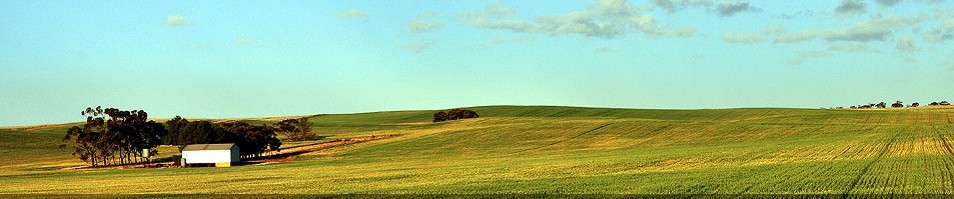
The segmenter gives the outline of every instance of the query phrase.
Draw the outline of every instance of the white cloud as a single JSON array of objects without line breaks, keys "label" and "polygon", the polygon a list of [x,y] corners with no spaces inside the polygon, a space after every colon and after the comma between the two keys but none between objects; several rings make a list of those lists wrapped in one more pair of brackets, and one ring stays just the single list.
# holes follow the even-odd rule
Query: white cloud
[{"label": "white cloud", "polygon": [[865,43],[861,42],[853,41],[849,41],[851,42],[839,42],[829,45],[829,50],[835,51],[852,52],[857,52],[862,51],[867,49],[868,47]]},{"label": "white cloud", "polygon": [[684,9],[694,7],[709,7],[713,4],[711,0],[651,0],[652,3],[661,8],[671,13]]},{"label": "white cloud", "polygon": [[366,11],[358,9],[349,9],[349,10],[337,12],[332,15],[337,19],[355,19],[359,18],[366,17],[369,15]]},{"label": "white cloud", "polygon": [[738,13],[746,11],[755,11],[760,10],[752,6],[746,1],[723,1],[717,4],[710,0],[650,0],[650,2],[656,6],[665,10],[670,13],[673,13],[684,9],[698,7],[713,11],[719,15],[725,17],[735,16]]},{"label": "white cloud", "polygon": [[514,8],[503,6],[497,3],[488,5],[486,11],[469,12],[462,14],[461,18],[468,23],[479,28],[488,29],[506,29],[521,32],[533,32],[534,25],[528,22],[518,20],[500,19],[500,17],[510,16],[515,14]]},{"label": "white cloud", "polygon": [[649,38],[684,37],[692,36],[696,30],[692,28],[683,28],[671,30],[663,27],[658,24],[653,16],[639,13],[635,7],[629,4],[624,0],[600,0],[583,10],[571,12],[559,15],[535,17],[535,21],[527,21],[502,18],[515,14],[514,9],[496,4],[491,4],[485,11],[469,12],[462,15],[464,21],[479,28],[490,29],[505,29],[519,32],[532,33],[539,33],[553,35],[566,35],[575,34],[587,37],[606,38],[613,38],[625,36],[633,30],[640,32]]},{"label": "white cloud", "polygon": [[892,16],[890,17],[884,17],[858,23],[846,28],[840,29],[832,29],[810,30],[792,34],[786,34],[780,35],[775,38],[775,43],[793,43],[807,41],[818,38],[831,42],[844,41],[857,41],[861,42],[878,41],[885,41],[895,30],[907,27],[915,27],[925,20],[923,17],[902,17]]},{"label": "white cloud", "polygon": [[947,31],[954,32],[954,11],[952,11],[948,18],[944,21],[944,27]]},{"label": "white cloud", "polygon": [[921,3],[930,3],[928,4],[935,3],[939,3],[945,1],[943,0],[915,0],[916,2]]},{"label": "white cloud", "polygon": [[430,21],[427,19],[434,17],[436,14],[432,12],[422,13],[417,16],[416,20],[409,22],[406,25],[411,33],[420,33],[432,31],[440,28],[444,26],[444,23]]},{"label": "white cloud", "polygon": [[648,15],[643,15],[633,19],[632,24],[636,29],[644,33],[645,36],[651,38],[665,38],[688,37],[693,36],[695,32],[695,29],[690,27],[685,27],[677,29],[666,29],[659,26],[656,22],[655,17]]},{"label": "white cloud", "polygon": [[908,37],[904,37],[906,38],[899,39],[895,47],[899,50],[909,52],[918,51],[919,49],[915,44],[913,39]]},{"label": "white cloud", "polygon": [[166,25],[172,27],[178,26],[191,25],[192,21],[188,18],[181,14],[177,14],[173,15],[168,15],[166,18]]},{"label": "white cloud", "polygon": [[724,42],[743,44],[760,44],[766,42],[765,38],[759,35],[755,34],[749,34],[739,33],[728,32],[724,33],[722,38]]},{"label": "white cloud", "polygon": [[952,38],[952,34],[950,33],[945,33],[939,29],[933,29],[933,30],[926,32],[922,34],[922,37],[925,41],[933,43],[940,43]]},{"label": "white cloud", "polygon": [[431,47],[435,42],[431,41],[425,41],[417,41],[409,42],[401,47],[405,49],[416,53],[420,53],[424,50]]},{"label": "white cloud", "polygon": [[860,0],[843,0],[841,4],[834,10],[839,16],[844,17],[863,14],[867,12],[866,5]]},{"label": "white cloud", "polygon": [[746,11],[755,11],[756,9],[755,8],[750,6],[748,2],[722,2],[721,4],[720,2],[716,8],[717,12],[718,10],[719,15],[726,17],[733,16],[738,13]]},{"label": "white cloud", "polygon": [[876,0],[876,2],[883,6],[888,7],[893,6],[898,4],[901,0]]},{"label": "white cloud", "polygon": [[783,25],[779,24],[768,24],[763,31],[764,34],[777,35],[784,33],[785,33],[785,28]]},{"label": "white cloud", "polygon": [[816,15],[814,11],[810,10],[801,10],[791,14],[781,14],[771,16],[774,18],[786,19],[790,19],[806,17],[811,17]]},{"label": "white cloud", "polygon": [[431,31],[438,29],[444,26],[444,24],[439,22],[423,21],[413,21],[406,24],[409,29],[411,33],[419,33]]}]

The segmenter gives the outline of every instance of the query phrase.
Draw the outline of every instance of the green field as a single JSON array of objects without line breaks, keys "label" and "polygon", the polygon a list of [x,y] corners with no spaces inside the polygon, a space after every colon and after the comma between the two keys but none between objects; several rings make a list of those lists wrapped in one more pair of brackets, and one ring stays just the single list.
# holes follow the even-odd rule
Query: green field
[{"label": "green field", "polygon": [[314,116],[313,130],[330,139],[370,135],[403,134],[394,138],[344,146],[302,155],[290,162],[219,168],[119,169],[65,170],[60,168],[83,165],[67,151],[56,147],[66,127],[57,127],[35,130],[0,130],[0,193],[17,194],[50,193],[54,194],[115,193],[123,194],[154,193],[257,193],[280,194],[316,193],[509,193],[650,194],[654,193],[707,194],[901,194],[924,193],[954,194],[954,126],[951,122],[954,108],[923,108],[880,110],[838,110],[765,108],[698,110],[655,110],[553,107],[494,106],[468,108],[478,112],[482,118],[436,123],[429,122],[432,111],[408,111]]}]

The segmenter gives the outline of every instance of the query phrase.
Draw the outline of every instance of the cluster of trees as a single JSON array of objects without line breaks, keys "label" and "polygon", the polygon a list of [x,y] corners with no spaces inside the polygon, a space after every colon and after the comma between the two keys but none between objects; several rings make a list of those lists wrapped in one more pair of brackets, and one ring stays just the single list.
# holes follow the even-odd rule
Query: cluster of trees
[{"label": "cluster of trees", "polygon": [[950,103],[946,101],[941,101],[940,103],[936,102],[933,102],[928,105],[930,106],[950,106]]},{"label": "cluster of trees", "polygon": [[265,125],[251,125],[244,122],[233,122],[221,124],[216,124],[206,121],[189,121],[178,116],[166,122],[165,129],[168,133],[161,139],[163,143],[167,144],[183,146],[192,144],[234,143],[239,147],[241,156],[246,157],[256,157],[269,150],[278,150],[282,144],[281,140],[277,138],[276,133],[277,129],[273,127]]},{"label": "cluster of trees", "polygon": [[446,112],[442,111],[433,114],[433,122],[441,122],[443,121],[454,120],[472,118],[478,118],[479,116],[475,111],[463,109],[453,109]]},{"label": "cluster of trees", "polygon": [[299,140],[309,140],[317,138],[315,134],[311,132],[311,123],[308,117],[302,117],[304,118],[292,119],[287,119],[275,124],[275,127],[284,135],[290,140],[298,141]]},{"label": "cluster of trees", "polygon": [[[878,108],[886,108],[887,104],[885,102],[881,102],[877,104],[872,103],[868,104],[852,106],[849,108],[853,109],[857,109]],[[940,103],[938,102],[933,102],[927,105],[930,106],[949,106],[950,104],[946,101],[941,101]],[[905,107],[904,103],[901,101],[897,101],[890,106],[893,108],[901,108]],[[906,107],[918,107],[921,105],[917,102],[915,102],[911,104]]]},{"label": "cluster of trees", "polygon": [[161,137],[166,136],[167,132],[162,124],[149,120],[147,112],[140,110],[125,111],[114,108],[89,107],[80,113],[88,118],[82,127],[76,126],[70,127],[62,139],[64,143],[59,147],[73,147],[72,155],[77,156],[82,160],[95,166],[136,163],[144,161],[149,161],[148,157],[156,153],[155,147],[162,144]]},{"label": "cluster of trees", "polygon": [[273,127],[266,125],[252,125],[242,122],[235,122],[220,124],[216,124],[206,121],[189,121],[178,116],[168,121],[164,125],[148,119],[148,114],[142,110],[125,111],[114,108],[90,107],[80,113],[88,118],[83,126],[74,126],[68,129],[62,140],[61,148],[69,147],[73,149],[72,155],[77,157],[93,166],[103,166],[146,162],[150,161],[149,157],[158,153],[155,147],[164,144],[184,146],[192,144],[234,143],[240,148],[240,152],[243,157],[257,157],[270,150],[278,150],[283,142],[276,137],[276,132],[290,132],[292,139],[304,139],[313,137],[310,130],[311,123],[306,118],[283,121]]}]

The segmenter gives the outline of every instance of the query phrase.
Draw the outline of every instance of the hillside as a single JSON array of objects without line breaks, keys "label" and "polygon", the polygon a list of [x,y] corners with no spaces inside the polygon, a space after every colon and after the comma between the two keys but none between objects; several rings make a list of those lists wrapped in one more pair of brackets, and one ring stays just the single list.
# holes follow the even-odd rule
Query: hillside
[{"label": "hillside", "polygon": [[[751,194],[774,193],[849,194],[890,193],[896,194],[927,193],[954,194],[954,152],[950,145],[954,141],[953,108],[927,108],[880,110],[836,110],[764,108],[697,110],[658,110],[558,107],[491,106],[467,108],[478,112],[481,118],[439,123],[429,123],[432,111],[408,111],[322,115],[312,117],[313,130],[330,139],[371,135],[402,134],[394,138],[345,146],[303,155],[290,162],[222,168],[64,170],[60,168],[83,164],[56,146],[66,127],[0,131],[0,182],[0,193],[47,193],[56,194],[97,193],[255,193],[285,194],[308,193],[620,193]],[[255,123],[271,123],[276,121],[249,121]]]}]

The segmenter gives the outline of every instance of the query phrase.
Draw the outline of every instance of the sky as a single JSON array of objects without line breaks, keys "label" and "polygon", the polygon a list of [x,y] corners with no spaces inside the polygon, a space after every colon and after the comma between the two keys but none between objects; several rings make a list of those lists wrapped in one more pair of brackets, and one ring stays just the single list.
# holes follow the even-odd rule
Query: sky
[{"label": "sky", "polygon": [[906,103],[954,100],[954,2],[942,0],[830,0],[789,1],[703,0],[641,0],[525,1],[493,0],[237,1],[40,1],[0,1],[0,108],[0,126],[40,124],[82,121],[81,109],[98,106],[147,111],[151,117],[223,118],[346,113],[398,110],[429,110],[488,105],[543,105],[666,109],[699,109],[749,107],[782,107],[805,108],[833,107],[901,100]]}]

